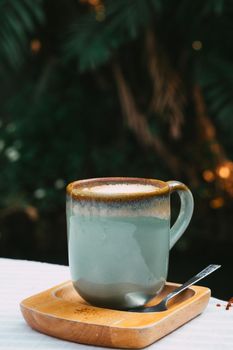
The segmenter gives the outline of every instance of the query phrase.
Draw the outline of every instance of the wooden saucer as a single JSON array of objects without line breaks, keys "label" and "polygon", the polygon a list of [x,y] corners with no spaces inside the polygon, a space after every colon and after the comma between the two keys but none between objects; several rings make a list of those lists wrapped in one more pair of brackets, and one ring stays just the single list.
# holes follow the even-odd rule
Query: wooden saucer
[{"label": "wooden saucer", "polygon": [[[110,347],[125,348],[142,348],[147,346],[166,335],[195,317],[201,313],[207,305],[210,297],[210,289],[198,286],[192,286],[171,301],[169,305],[169,310],[163,312],[151,313],[137,313],[100,308],[92,306],[87,303],[77,294],[72,285],[71,280],[59,285],[23,300],[20,305],[22,313],[26,321],[33,329],[51,336],[79,343]],[[179,285],[172,283],[166,283],[164,290],[147,305],[157,304],[161,299]]]}]

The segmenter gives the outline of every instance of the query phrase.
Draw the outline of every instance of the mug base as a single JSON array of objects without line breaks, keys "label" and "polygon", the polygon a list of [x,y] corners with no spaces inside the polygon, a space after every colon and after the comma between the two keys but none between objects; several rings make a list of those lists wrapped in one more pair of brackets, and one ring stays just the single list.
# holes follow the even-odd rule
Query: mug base
[{"label": "mug base", "polygon": [[144,306],[146,304],[158,294],[160,293],[163,288],[165,284],[165,279],[159,281],[155,284],[146,288],[142,286],[130,283],[108,284],[105,285],[94,283],[89,282],[83,279],[79,279],[78,281],[73,281],[74,288],[83,299],[90,304],[97,307],[120,310],[127,310],[133,308]]}]

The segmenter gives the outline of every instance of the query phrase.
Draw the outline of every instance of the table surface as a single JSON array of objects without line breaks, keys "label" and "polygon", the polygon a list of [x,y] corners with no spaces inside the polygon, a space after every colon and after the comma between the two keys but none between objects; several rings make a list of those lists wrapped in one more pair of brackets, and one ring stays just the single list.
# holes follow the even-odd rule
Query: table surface
[{"label": "table surface", "polygon": [[[21,314],[19,306],[20,301],[27,297],[42,291],[62,282],[70,279],[69,269],[65,266],[21,260],[5,259],[0,259],[0,348],[5,350],[14,349],[47,350],[54,349],[97,350],[102,348],[68,342],[47,336],[31,329],[24,320]],[[148,347],[151,350],[185,349],[192,350],[233,350],[233,307],[226,311],[226,302],[213,298],[211,298],[207,307],[203,313],[197,317],[167,336]],[[221,307],[215,305],[219,303]]]}]

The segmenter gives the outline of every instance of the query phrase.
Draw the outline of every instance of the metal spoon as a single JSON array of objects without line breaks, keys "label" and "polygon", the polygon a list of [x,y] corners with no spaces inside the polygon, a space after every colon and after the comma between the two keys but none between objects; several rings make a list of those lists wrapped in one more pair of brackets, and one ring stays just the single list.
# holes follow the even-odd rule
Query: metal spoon
[{"label": "metal spoon", "polygon": [[152,306],[148,307],[144,307],[144,306],[131,309],[127,311],[134,312],[159,312],[168,310],[167,303],[170,300],[189,287],[213,272],[222,266],[220,265],[216,265],[212,264],[207,267],[196,275],[194,276],[182,285],[167,295],[159,304]]}]

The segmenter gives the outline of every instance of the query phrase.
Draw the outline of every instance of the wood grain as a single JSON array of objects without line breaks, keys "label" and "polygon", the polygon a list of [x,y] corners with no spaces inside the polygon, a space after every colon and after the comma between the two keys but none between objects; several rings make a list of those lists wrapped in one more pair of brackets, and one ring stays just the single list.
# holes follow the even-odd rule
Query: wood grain
[{"label": "wood grain", "polygon": [[[169,305],[169,310],[163,312],[153,313],[135,313],[123,311],[100,308],[92,306],[85,302],[74,289],[71,282],[68,281],[36,295],[30,297],[22,301],[20,305],[22,313],[27,323],[34,329],[51,336],[79,343],[89,344],[101,346],[123,348],[142,348],[147,346],[166,335],[195,317],[201,313],[207,305],[210,295],[210,289],[198,286],[193,286],[174,299]],[[156,304],[167,294],[179,285],[172,283],[166,283],[165,287],[159,296],[155,297],[148,305]]]}]

